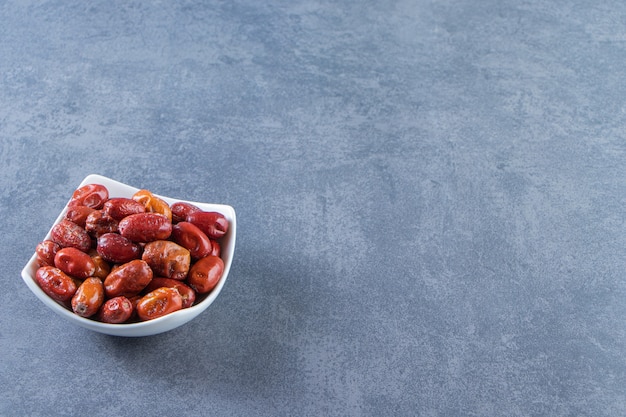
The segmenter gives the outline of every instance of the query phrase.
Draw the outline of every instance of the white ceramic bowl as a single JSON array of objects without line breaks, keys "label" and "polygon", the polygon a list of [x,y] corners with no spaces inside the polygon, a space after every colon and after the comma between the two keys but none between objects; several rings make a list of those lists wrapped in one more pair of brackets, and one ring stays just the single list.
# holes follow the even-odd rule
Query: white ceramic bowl
[{"label": "white ceramic bowl", "polygon": [[[216,287],[208,294],[199,298],[194,306],[174,312],[162,317],[148,321],[124,324],[110,324],[79,316],[64,307],[52,299],[40,288],[35,279],[35,275],[38,268],[34,248],[38,242],[33,243],[33,255],[22,271],[22,278],[31,291],[50,309],[72,323],[97,332],[116,336],[137,337],[153,335],[168,331],[184,324],[195,318],[209,307],[219,294],[223,287],[229,273],[233,258],[236,236],[236,215],[233,207],[227,205],[193,202],[154,194],[171,204],[178,201],[185,201],[193,204],[206,211],[214,211],[223,214],[230,222],[228,233],[221,240],[221,255],[225,266],[223,275]],[[106,186],[109,191],[110,197],[130,197],[139,189],[97,174],[93,174],[86,177],[77,188],[87,184],[97,183]],[[66,205],[50,229],[64,218],[68,207]],[[50,238],[50,230],[43,240]]]}]

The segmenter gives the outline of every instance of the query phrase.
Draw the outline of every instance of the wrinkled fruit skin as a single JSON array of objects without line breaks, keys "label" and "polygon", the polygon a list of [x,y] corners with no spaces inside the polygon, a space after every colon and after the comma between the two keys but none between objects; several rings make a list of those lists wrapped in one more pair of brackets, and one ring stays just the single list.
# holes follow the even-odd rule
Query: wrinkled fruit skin
[{"label": "wrinkled fruit skin", "polygon": [[214,240],[211,240],[212,248],[212,250],[210,254],[208,255],[211,255],[219,257],[221,256],[221,245],[218,241]]},{"label": "wrinkled fruit skin", "polygon": [[91,238],[85,229],[74,223],[68,220],[64,219],[53,227],[50,234],[52,242],[53,241],[62,247],[74,247],[84,252],[88,252],[91,246]]},{"label": "wrinkled fruit skin", "polygon": [[91,213],[95,211],[93,208],[85,206],[80,205],[80,206],[69,207],[65,215],[65,219],[69,220],[73,222],[82,227],[85,227],[86,219]]},{"label": "wrinkled fruit skin", "polygon": [[54,259],[56,254],[61,248],[61,246],[51,240],[44,240],[37,245],[36,250],[36,255],[38,266],[54,266]]},{"label": "wrinkled fruit skin", "polygon": [[210,292],[217,284],[222,276],[224,271],[224,263],[222,259],[216,256],[208,256],[201,259],[192,266],[185,282],[198,293],[203,294]]},{"label": "wrinkled fruit skin", "polygon": [[190,254],[193,259],[199,259],[209,255],[212,251],[212,244],[209,238],[196,226],[188,222],[179,222],[173,226],[171,238],[178,244],[189,250]]},{"label": "wrinkled fruit skin", "polygon": [[81,279],[85,279],[92,276],[95,272],[96,266],[92,258],[86,253],[72,247],[61,248],[56,254],[54,261],[54,265],[70,276]]},{"label": "wrinkled fruit skin", "polygon": [[175,202],[170,207],[172,214],[172,222],[177,223],[185,220],[190,213],[202,211],[200,208],[190,203],[184,202]]},{"label": "wrinkled fruit skin", "polygon": [[129,323],[157,318],[183,308],[189,308],[199,301],[199,296],[211,292],[224,276],[224,261],[220,258],[222,239],[229,229],[229,221],[219,212],[206,212],[192,203],[178,202],[171,204],[147,190],[139,190],[130,198],[119,197],[111,198],[105,186],[100,184],[88,184],[74,191],[62,219],[50,230],[50,237],[38,244],[35,251],[36,274],[35,281],[45,294],[77,315],[107,323]]},{"label": "wrinkled fruit skin", "polygon": [[96,209],[100,209],[109,197],[108,189],[104,186],[100,184],[87,184],[75,190],[67,206],[71,207],[81,205]]},{"label": "wrinkled fruit skin", "polygon": [[102,281],[98,278],[91,277],[85,280],[78,288],[71,300],[71,305],[73,312],[82,317],[90,317],[98,312],[99,309],[104,302],[104,289]]},{"label": "wrinkled fruit skin", "polygon": [[106,298],[111,298],[123,295],[129,297],[136,295],[147,286],[153,277],[153,272],[145,261],[141,260],[133,260],[129,262],[113,268],[104,281],[105,292]]},{"label": "wrinkled fruit skin", "polygon": [[187,308],[192,306],[196,298],[195,291],[190,287],[184,283],[180,281],[172,279],[161,277],[155,277],[150,283],[144,290],[146,292],[150,292],[162,287],[166,287],[176,289],[182,297],[183,303],[181,308]]},{"label": "wrinkled fruit skin", "polygon": [[113,198],[104,203],[103,212],[112,217],[116,220],[119,221],[128,216],[134,214],[145,213],[145,207],[140,203],[132,199],[128,198],[118,197],[120,198]]},{"label": "wrinkled fruit skin", "polygon": [[118,264],[129,262],[135,259],[139,259],[141,255],[141,249],[139,246],[128,239],[117,233],[107,233],[100,236],[97,241],[97,253],[106,261]]},{"label": "wrinkled fruit skin", "polygon": [[95,265],[95,271],[93,276],[99,278],[104,281],[104,280],[111,270],[110,264],[106,261],[93,249],[94,254],[90,252],[90,255]]},{"label": "wrinkled fruit skin", "polygon": [[140,320],[145,321],[155,319],[171,313],[178,310],[182,309],[183,300],[181,295],[176,289],[165,287],[161,287],[143,296],[138,302],[136,308]]},{"label": "wrinkled fruit skin", "polygon": [[60,303],[64,303],[70,301],[77,289],[76,284],[72,278],[56,267],[50,266],[39,267],[36,273],[36,281],[43,291],[49,296]]},{"label": "wrinkled fruit skin", "polygon": [[106,300],[99,310],[97,318],[100,322],[116,324],[123,323],[130,319],[134,309],[133,305],[127,297],[119,296]]},{"label": "wrinkled fruit skin", "polygon": [[209,238],[218,239],[224,236],[228,232],[229,223],[225,216],[217,212],[211,212],[199,211],[189,213],[186,218],[186,221],[195,225],[206,234]]},{"label": "wrinkled fruit skin", "polygon": [[85,229],[91,237],[97,238],[103,234],[116,232],[118,228],[118,221],[101,210],[96,210],[87,217],[85,224]]},{"label": "wrinkled fruit skin", "polygon": [[119,221],[118,230],[121,235],[134,242],[149,242],[166,239],[170,237],[172,229],[172,223],[163,215],[155,213],[141,213],[128,216]]},{"label": "wrinkled fruit skin", "polygon": [[132,197],[132,199],[140,203],[145,207],[145,211],[155,213],[161,214],[168,218],[171,223],[172,219],[172,213],[168,203],[153,194],[149,191],[144,189],[136,192]]},{"label": "wrinkled fruit skin", "polygon": [[191,260],[190,251],[172,241],[162,240],[146,243],[143,251],[142,258],[152,269],[155,275],[178,280],[184,280],[189,271]]}]

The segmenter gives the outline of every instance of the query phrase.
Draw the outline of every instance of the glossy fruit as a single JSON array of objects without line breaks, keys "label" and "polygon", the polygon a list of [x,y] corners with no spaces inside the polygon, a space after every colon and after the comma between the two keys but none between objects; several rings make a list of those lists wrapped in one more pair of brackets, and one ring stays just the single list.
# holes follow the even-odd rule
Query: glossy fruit
[{"label": "glossy fruit", "polygon": [[54,258],[56,254],[61,248],[61,246],[55,242],[51,240],[45,240],[36,245],[36,255],[38,266],[54,266]]},{"label": "glossy fruit", "polygon": [[117,198],[112,198],[105,202],[102,211],[112,217],[118,221],[132,214],[137,214],[142,213],[146,211],[144,205],[130,198],[125,198],[119,197]]},{"label": "glossy fruit", "polygon": [[59,302],[64,303],[71,300],[77,289],[77,286],[73,279],[58,268],[51,266],[38,267],[35,278],[37,283],[45,293],[53,299]]},{"label": "glossy fruit", "polygon": [[148,242],[166,239],[171,235],[172,225],[170,221],[163,215],[155,213],[140,213],[127,216],[119,222],[118,229],[121,235],[135,242]]},{"label": "glossy fruit", "polygon": [[136,192],[132,197],[132,199],[140,203],[145,207],[145,211],[155,213],[161,214],[168,218],[171,223],[172,219],[172,213],[168,203],[162,199],[156,196],[148,190],[143,189]]},{"label": "glossy fruit", "polygon": [[81,205],[69,207],[65,215],[65,219],[69,220],[73,222],[82,227],[85,227],[86,219],[95,209],[93,208]]},{"label": "glossy fruit", "polygon": [[97,253],[105,260],[109,262],[120,264],[128,262],[134,259],[139,259],[141,256],[141,249],[139,245],[117,233],[105,233],[98,238],[97,243]]},{"label": "glossy fruit", "polygon": [[210,239],[196,226],[188,222],[180,222],[174,225],[173,224],[171,239],[180,245],[189,250],[190,254],[193,259],[200,259],[210,254],[212,250],[212,245]]},{"label": "glossy fruit", "polygon": [[90,253],[90,255],[95,265],[95,271],[93,276],[99,278],[104,281],[104,280],[111,270],[110,264],[106,261],[97,253],[94,248]]},{"label": "glossy fruit", "polygon": [[171,241],[163,240],[158,240],[146,244],[143,251],[142,258],[150,267],[154,272],[155,276],[160,276],[180,280],[185,279],[189,270],[191,262],[190,252],[185,248]]},{"label": "glossy fruit", "polygon": [[85,224],[85,229],[91,237],[97,238],[103,234],[117,232],[118,228],[118,222],[112,217],[107,214],[101,210],[96,210],[87,217]]},{"label": "glossy fruit", "polygon": [[147,190],[139,190],[130,198],[121,197],[109,198],[109,191],[101,184],[89,184],[78,189],[73,193],[62,220],[51,229],[50,238],[39,243],[36,248],[35,260],[38,267],[34,279],[46,294],[78,315],[108,323],[131,323],[140,320],[150,320],[180,309],[194,306],[200,294],[210,293],[223,277],[225,263],[221,258],[221,239],[229,231],[229,222],[222,213],[204,211],[192,203],[176,202],[170,206],[166,201]]},{"label": "glossy fruit", "polygon": [[221,255],[221,245],[219,241],[215,240],[211,240],[212,248],[212,250],[210,254],[211,255],[220,257]]},{"label": "glossy fruit", "polygon": [[97,319],[102,322],[116,324],[123,323],[129,320],[132,315],[134,309],[132,303],[127,297],[121,296],[117,296],[109,299],[105,301],[99,310],[97,315]]},{"label": "glossy fruit", "polygon": [[105,297],[103,283],[99,278],[92,277],[86,279],[78,288],[71,301],[72,310],[78,315],[84,317],[89,317],[95,314],[104,302]]},{"label": "glossy fruit", "polygon": [[101,209],[104,203],[109,197],[108,189],[104,185],[98,184],[87,184],[75,190],[68,205],[70,207],[82,205],[96,209]]},{"label": "glossy fruit", "polygon": [[228,232],[229,223],[225,216],[217,212],[210,212],[201,211],[197,212],[192,212],[187,215],[186,221],[194,224],[210,238],[214,239],[218,239],[224,236]]},{"label": "glossy fruit", "polygon": [[183,302],[182,297],[176,289],[166,287],[162,287],[150,292],[141,298],[137,304],[137,313],[141,321],[145,321],[155,319],[181,309]]},{"label": "glossy fruit", "polygon": [[131,303],[132,307],[132,312],[131,316],[129,320],[138,320],[137,311],[137,305],[142,296],[143,295],[137,295],[130,297],[128,297],[128,299]]},{"label": "glossy fruit", "polygon": [[90,255],[73,247],[67,247],[61,249],[55,254],[54,265],[70,276],[81,279],[85,279],[95,274],[96,266]]},{"label": "glossy fruit", "polygon": [[106,297],[110,298],[122,295],[129,297],[137,294],[147,286],[153,277],[153,273],[147,263],[142,260],[133,260],[119,266],[114,267],[104,281],[105,293]]},{"label": "glossy fruit", "polygon": [[50,233],[51,239],[62,247],[74,247],[84,252],[87,252],[91,246],[91,239],[86,230],[75,223],[65,219],[63,219],[52,228]]},{"label": "glossy fruit", "polygon": [[152,279],[152,280],[144,290],[146,292],[150,292],[157,289],[162,287],[166,287],[175,289],[179,292],[182,297],[183,303],[181,308],[187,308],[193,305],[195,301],[196,297],[195,291],[190,287],[182,282],[177,280],[161,277],[156,277]]},{"label": "glossy fruit", "polygon": [[184,202],[174,202],[170,207],[172,214],[172,222],[177,223],[183,221],[185,221],[188,215],[193,212],[197,212],[202,211],[200,208],[190,203]]},{"label": "glossy fruit", "polygon": [[216,256],[208,256],[197,261],[191,268],[186,279],[186,283],[198,293],[202,294],[210,292],[217,284],[222,276],[224,271],[224,263],[222,259]]}]

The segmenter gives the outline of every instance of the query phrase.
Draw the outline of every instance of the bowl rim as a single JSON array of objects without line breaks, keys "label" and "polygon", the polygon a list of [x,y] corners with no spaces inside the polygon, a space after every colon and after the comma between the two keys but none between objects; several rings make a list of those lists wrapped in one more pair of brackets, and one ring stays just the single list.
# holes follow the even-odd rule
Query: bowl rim
[{"label": "bowl rim", "polygon": [[[236,240],[236,214],[234,209],[231,205],[198,202],[160,195],[154,192],[153,194],[171,204],[175,202],[185,202],[193,204],[207,211],[217,211],[224,215],[229,221],[229,230],[225,238],[227,244],[223,245],[221,258],[224,262],[224,272],[216,287],[200,302],[191,306],[152,320],[139,322],[115,324],[100,322],[96,320],[79,316],[51,298],[37,285],[33,273],[37,270],[36,253],[33,253],[21,272],[22,279],[34,295],[48,307],[56,313],[69,321],[91,330],[112,335],[125,336],[144,336],[156,334],[171,330],[193,319],[209,307],[215,300],[221,291],[229,274],[232,264]],[[121,188],[132,194],[141,189],[99,174],[88,174],[76,188],[93,183],[100,183],[109,189],[114,188]],[[63,219],[68,209],[69,199],[42,240],[49,239],[53,227]],[[109,198],[120,197],[116,195]]]}]

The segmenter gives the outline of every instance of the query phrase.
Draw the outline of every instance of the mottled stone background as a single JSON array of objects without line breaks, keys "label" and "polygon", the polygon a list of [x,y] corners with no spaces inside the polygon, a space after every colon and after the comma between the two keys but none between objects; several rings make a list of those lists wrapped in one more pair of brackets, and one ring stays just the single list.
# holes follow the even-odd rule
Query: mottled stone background
[{"label": "mottled stone background", "polygon": [[[626,416],[626,104],[626,3],[619,1],[466,0],[330,1],[0,1],[0,259],[2,263],[0,302],[0,416],[203,416]],[[139,340],[109,337],[79,328],[50,313],[22,282],[19,273],[77,185],[92,172],[169,196],[232,205],[237,210],[239,231],[232,271],[220,297],[201,317],[177,330]]]}]

